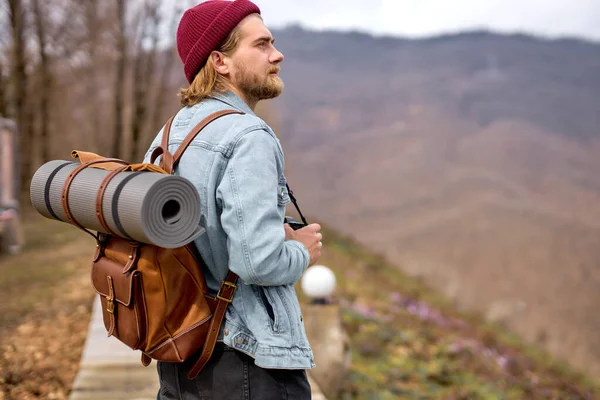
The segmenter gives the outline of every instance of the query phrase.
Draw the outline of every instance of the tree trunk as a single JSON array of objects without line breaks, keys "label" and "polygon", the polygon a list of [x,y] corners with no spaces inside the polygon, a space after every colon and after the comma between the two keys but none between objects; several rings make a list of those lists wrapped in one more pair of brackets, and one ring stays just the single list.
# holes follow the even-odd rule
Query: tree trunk
[{"label": "tree trunk", "polygon": [[[140,147],[141,145],[140,141],[143,129],[147,127],[147,119],[148,95],[150,86],[153,81],[154,68],[159,36],[160,14],[158,0],[152,0],[151,4],[147,6],[145,17],[140,20],[143,25],[141,38],[138,43],[137,58],[136,56],[133,84],[133,95],[134,111],[132,117],[132,160],[141,161],[142,156]],[[151,33],[152,45],[146,57],[142,44],[148,33],[148,29],[151,29]]]},{"label": "tree trunk", "polygon": [[111,148],[112,156],[119,158],[121,153],[121,147],[123,135],[123,122],[124,98],[125,74],[127,58],[126,59],[127,47],[127,39],[125,30],[126,18],[126,0],[117,0],[118,35],[117,42],[117,74],[115,84],[115,101],[114,106],[115,114],[113,139]]},{"label": "tree trunk", "polygon": [[29,186],[29,182],[31,171],[31,152],[29,148],[31,144],[30,131],[26,101],[27,97],[27,78],[25,56],[25,26],[24,21],[25,11],[21,0],[8,0],[12,39],[12,51],[13,55],[12,62],[11,81],[14,86],[13,93],[15,115],[18,126],[19,133],[19,145],[21,152],[20,156],[21,164],[20,170],[21,176],[21,187],[25,188]]},{"label": "tree trunk", "polygon": [[147,133],[146,140],[152,140],[166,121],[164,115],[165,106],[166,106],[168,82],[173,63],[170,56],[175,53],[171,49],[164,53],[164,58],[162,61],[162,67],[157,80],[157,86],[154,101],[154,106],[152,114],[152,120],[150,128]]},{"label": "tree trunk", "polygon": [[[165,53],[162,66],[158,80],[158,85],[155,96],[154,109],[152,116],[152,124],[151,129],[155,130],[148,132],[149,137],[147,139],[152,140],[158,131],[166,121],[164,121],[164,111],[166,104],[166,93],[169,86],[169,80],[173,64],[172,59],[177,57],[176,46],[174,46]],[[176,3],[175,3],[169,31],[174,32],[177,26],[181,12],[181,5]]]},{"label": "tree trunk", "polygon": [[100,30],[98,18],[98,0],[87,0],[85,7],[85,18],[88,31],[88,49],[89,61],[88,72],[86,81],[88,85],[87,93],[91,96],[89,103],[88,113],[91,123],[93,140],[92,141],[95,150],[101,154],[105,151],[103,138],[101,136],[101,110],[99,98],[98,69],[98,62],[97,51],[99,46]]},{"label": "tree trunk", "polygon": [[38,92],[40,97],[40,115],[41,119],[39,137],[40,154],[42,163],[46,162],[50,160],[49,150],[50,146],[49,133],[50,117],[49,113],[50,99],[50,95],[52,88],[52,77],[50,71],[50,62],[47,50],[47,38],[44,26],[44,13],[41,8],[40,0],[33,0],[33,5],[36,30],[39,46],[41,88]]},{"label": "tree trunk", "polygon": [[4,75],[5,68],[1,61],[0,62],[0,118],[5,117],[7,117],[7,113],[8,109],[7,110],[6,95],[6,83]]}]

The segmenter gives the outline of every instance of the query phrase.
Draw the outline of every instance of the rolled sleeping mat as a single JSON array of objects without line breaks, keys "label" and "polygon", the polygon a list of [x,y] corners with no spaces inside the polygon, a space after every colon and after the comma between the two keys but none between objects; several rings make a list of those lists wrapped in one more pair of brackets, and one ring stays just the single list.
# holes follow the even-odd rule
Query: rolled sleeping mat
[{"label": "rolled sleeping mat", "polygon": [[[166,248],[180,247],[189,243],[201,235],[205,231],[200,226],[200,200],[198,192],[190,181],[182,177],[146,171],[131,172],[126,171],[117,173],[107,186],[102,201],[102,209],[106,224],[113,234],[120,237]],[[54,159],[39,167],[32,179],[30,187],[30,198],[33,206],[44,217],[70,223],[62,203],[62,190],[68,176],[80,163]],[[87,229],[110,234],[104,230],[96,214],[96,202],[101,183],[111,171],[92,167],[84,169],[75,176],[71,184],[68,195],[69,206],[73,219]]]}]

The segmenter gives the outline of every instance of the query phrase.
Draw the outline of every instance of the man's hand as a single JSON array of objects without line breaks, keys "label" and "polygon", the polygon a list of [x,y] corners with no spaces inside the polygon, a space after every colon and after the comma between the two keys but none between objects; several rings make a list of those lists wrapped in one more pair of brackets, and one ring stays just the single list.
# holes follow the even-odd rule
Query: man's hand
[{"label": "man's hand", "polygon": [[310,256],[310,261],[309,266],[315,264],[321,255],[322,242],[321,244],[322,235],[319,231],[321,230],[321,225],[314,223],[297,230],[292,229],[289,224],[284,224],[285,232],[286,236],[285,237],[286,240],[296,240],[301,242],[308,249]]}]

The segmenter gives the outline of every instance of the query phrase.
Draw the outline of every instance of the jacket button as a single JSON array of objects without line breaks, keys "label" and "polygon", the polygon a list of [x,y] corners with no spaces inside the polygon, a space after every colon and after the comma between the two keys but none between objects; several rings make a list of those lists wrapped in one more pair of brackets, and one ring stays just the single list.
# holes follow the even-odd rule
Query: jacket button
[{"label": "jacket button", "polygon": [[243,343],[243,339],[242,338],[238,338],[237,340],[237,344],[242,344]]},{"label": "jacket button", "polygon": [[227,336],[228,336],[229,332],[229,331],[226,327],[224,330],[224,335]]}]

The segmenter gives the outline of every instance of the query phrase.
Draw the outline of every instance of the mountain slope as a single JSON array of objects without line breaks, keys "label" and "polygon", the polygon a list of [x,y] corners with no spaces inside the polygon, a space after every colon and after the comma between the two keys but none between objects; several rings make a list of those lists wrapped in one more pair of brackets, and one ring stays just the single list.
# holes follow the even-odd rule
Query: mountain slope
[{"label": "mountain slope", "polygon": [[429,399],[536,399],[553,398],[592,399],[600,395],[596,385],[538,349],[527,345],[497,325],[485,323],[480,317],[458,312],[446,298],[417,280],[402,273],[394,266],[349,238],[342,236],[326,227],[324,231],[324,253],[320,263],[332,267],[339,282],[335,297],[340,304],[345,326],[351,338],[352,361],[350,372],[340,395],[340,399],[387,399],[400,398]]},{"label": "mountain slope", "polygon": [[459,307],[480,312],[512,329],[530,341],[542,344],[553,353],[600,378],[600,340],[596,333],[600,327],[600,315],[594,310],[600,299],[600,269],[600,175],[600,44],[569,40],[541,40],[521,35],[505,36],[477,32],[420,40],[373,38],[363,34],[318,33],[293,28],[275,32],[279,49],[286,55],[281,74],[286,84],[283,96],[275,101],[279,132],[286,150],[286,174],[304,210],[385,255],[398,267],[414,276],[419,276],[455,300]]}]

